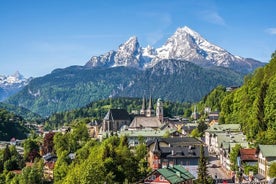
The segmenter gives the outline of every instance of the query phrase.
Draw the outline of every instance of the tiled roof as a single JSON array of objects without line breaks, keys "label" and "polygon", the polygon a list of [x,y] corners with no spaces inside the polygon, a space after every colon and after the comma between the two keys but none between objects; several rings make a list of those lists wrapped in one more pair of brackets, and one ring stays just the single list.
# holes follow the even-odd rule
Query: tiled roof
[{"label": "tiled roof", "polygon": [[260,151],[265,157],[276,157],[276,145],[259,145]]},{"label": "tiled roof", "polygon": [[110,109],[106,115],[105,114],[104,120],[130,120],[130,117],[128,112],[124,109]]},{"label": "tiled roof", "polygon": [[252,148],[247,148],[249,149],[240,149],[240,156],[242,161],[258,161],[258,157],[256,157],[256,149]]},{"label": "tiled roof", "polygon": [[170,182],[170,183],[175,184],[189,180],[195,179],[194,178],[194,176],[188,171],[183,167],[178,165],[174,165],[176,166],[166,168],[158,169],[157,171]]}]

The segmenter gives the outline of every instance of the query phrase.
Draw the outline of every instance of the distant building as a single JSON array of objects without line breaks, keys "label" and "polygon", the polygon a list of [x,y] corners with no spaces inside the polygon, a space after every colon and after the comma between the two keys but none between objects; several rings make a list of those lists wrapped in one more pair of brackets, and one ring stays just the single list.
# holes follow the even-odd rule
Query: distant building
[{"label": "distant building", "polygon": [[228,86],[230,87],[226,87],[226,91],[229,92],[234,91],[234,90],[239,88],[239,86]]}]

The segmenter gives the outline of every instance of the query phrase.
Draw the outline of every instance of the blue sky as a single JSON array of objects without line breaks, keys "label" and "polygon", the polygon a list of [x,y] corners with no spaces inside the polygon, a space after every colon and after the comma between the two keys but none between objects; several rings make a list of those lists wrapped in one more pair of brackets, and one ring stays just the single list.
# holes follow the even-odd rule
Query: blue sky
[{"label": "blue sky", "polygon": [[56,68],[62,68],[73,65],[84,65],[92,56],[96,56],[111,50],[115,50],[131,36],[136,35],[141,46],[151,45],[158,48],[180,27],[187,26],[196,31],[209,41],[227,50],[232,54],[256,59],[264,62],[268,62],[272,53],[276,50],[276,15],[275,10],[276,0],[219,0],[141,0],[135,1],[115,0],[0,0],[0,74],[9,75],[17,71],[28,77],[39,77],[49,73]]}]

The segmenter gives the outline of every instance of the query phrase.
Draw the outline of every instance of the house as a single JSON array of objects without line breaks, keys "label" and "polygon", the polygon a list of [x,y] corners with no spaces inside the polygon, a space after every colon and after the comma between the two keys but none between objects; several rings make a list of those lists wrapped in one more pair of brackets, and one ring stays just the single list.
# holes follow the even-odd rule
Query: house
[{"label": "house", "polygon": [[276,145],[259,145],[258,163],[258,174],[259,175],[255,176],[260,182],[262,179],[269,180],[271,180],[270,179],[269,175],[268,177],[269,167],[272,162],[276,162]]},{"label": "house", "polygon": [[237,144],[241,145],[242,148],[249,148],[248,143],[245,138],[245,135],[239,132],[237,133],[233,133],[229,134],[227,133],[225,134],[221,133],[216,136],[217,140],[216,138],[217,145],[215,145],[219,147],[219,153],[218,155],[220,159],[220,162],[223,168],[227,170],[230,174],[231,173],[231,169],[230,154],[232,150],[232,148],[236,146]]},{"label": "house", "polygon": [[211,122],[213,120],[218,120],[219,118],[219,112],[217,111],[213,111],[215,112],[210,112],[208,115],[209,122]]},{"label": "house", "polygon": [[175,165],[164,168],[162,168],[155,170],[148,175],[142,182],[142,183],[147,184],[166,184],[164,183],[171,184],[193,184],[193,180],[195,177],[186,169],[182,166],[178,165]]},{"label": "house", "polygon": [[45,163],[44,164],[43,170],[44,176],[44,178],[47,180],[51,180],[49,181],[53,180],[54,176],[54,169],[55,163],[54,161],[50,161]]},{"label": "house", "polygon": [[258,164],[258,160],[257,149],[253,148],[244,148],[240,149],[237,160],[238,160],[238,165],[241,169],[243,172],[244,170],[243,166],[245,165],[249,165],[253,166]]},{"label": "house", "polygon": [[124,109],[110,109],[105,116],[103,120],[102,127],[102,132],[116,132],[120,130],[124,125],[129,125],[131,120],[128,112]]},{"label": "house", "polygon": [[[190,137],[181,137],[177,138],[167,138],[151,140],[147,142],[148,152],[148,162],[149,166],[154,170],[161,168],[163,168],[174,165],[181,165],[188,169],[196,178],[197,176],[198,161],[200,156],[200,145],[204,144],[203,142],[197,139]],[[206,146],[205,149],[205,156],[208,157],[208,151]]]},{"label": "house", "polygon": [[197,129],[197,124],[195,123],[188,123],[184,124],[181,128],[183,136],[184,135],[189,135],[196,127]]},{"label": "house", "polygon": [[241,128],[240,124],[224,124],[218,125],[220,124],[213,124],[215,125],[211,126],[206,130],[205,131],[205,142],[208,147],[208,151],[211,153],[213,153],[219,155],[219,147],[222,146],[218,144],[218,139],[217,137],[219,134],[224,135],[229,135],[232,133],[236,133],[241,132]]}]

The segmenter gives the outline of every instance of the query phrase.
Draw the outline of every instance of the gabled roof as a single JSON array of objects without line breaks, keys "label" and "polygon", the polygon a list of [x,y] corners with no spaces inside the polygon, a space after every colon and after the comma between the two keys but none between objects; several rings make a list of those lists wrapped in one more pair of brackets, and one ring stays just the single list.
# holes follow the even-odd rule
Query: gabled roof
[{"label": "gabled roof", "polygon": [[130,117],[128,112],[124,109],[110,109],[107,113],[104,118],[104,120],[111,120],[109,121],[113,120],[111,121],[118,120],[130,120]]},{"label": "gabled roof", "polygon": [[139,129],[140,128],[159,128],[163,125],[162,124],[158,118],[159,117],[150,117],[136,116],[132,121],[129,127],[130,129],[133,128]]},{"label": "gabled roof", "polygon": [[161,152],[159,144],[158,139],[155,139],[154,146],[152,150],[151,151],[156,154],[161,154]]},{"label": "gabled roof", "polygon": [[276,145],[259,145],[260,151],[263,155],[263,156],[268,157],[276,157]]},{"label": "gabled roof", "polygon": [[171,167],[159,169],[156,171],[158,172],[167,180],[172,184],[175,184],[189,180],[195,179],[194,178],[194,176],[188,171],[183,167],[179,165],[173,165],[175,166]]},{"label": "gabled roof", "polygon": [[258,157],[256,157],[256,149],[254,148],[249,148],[245,149],[240,149],[240,152],[239,153],[242,161],[258,161]]}]

